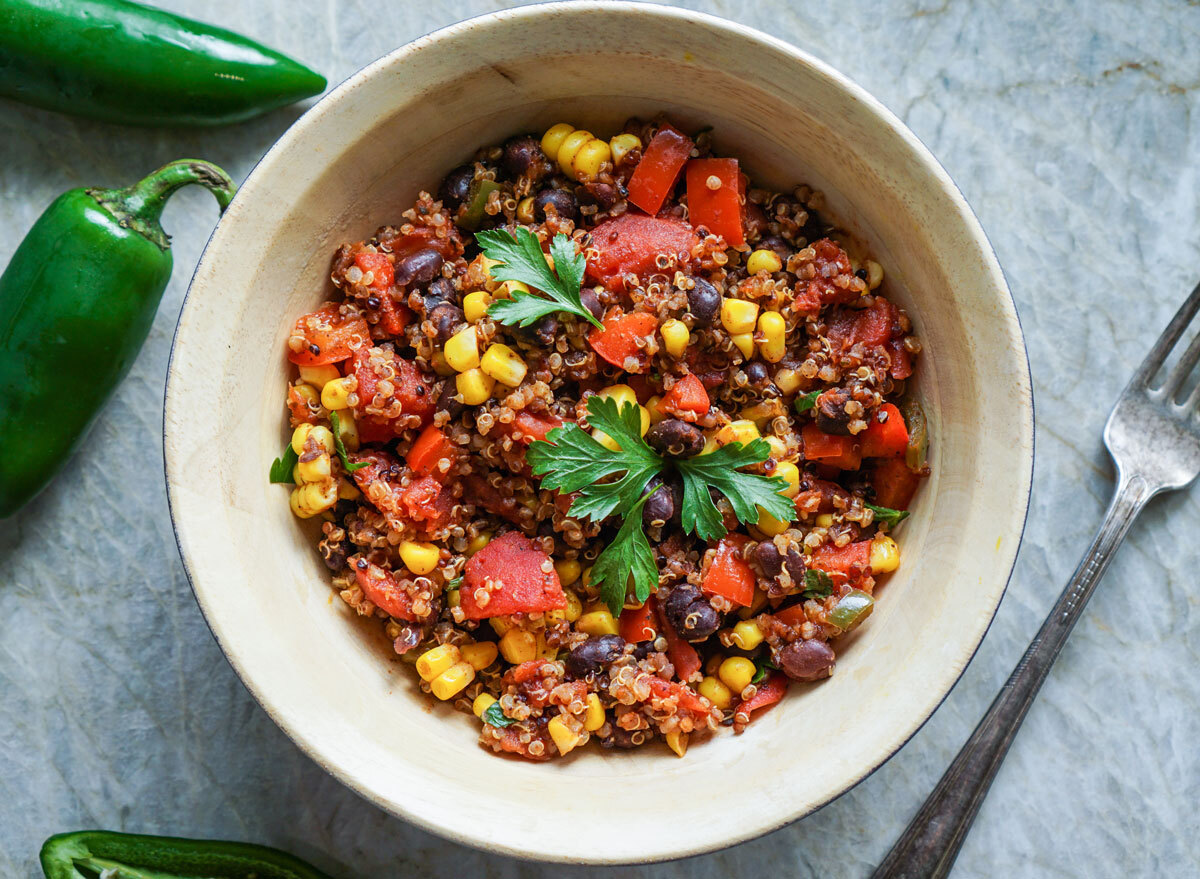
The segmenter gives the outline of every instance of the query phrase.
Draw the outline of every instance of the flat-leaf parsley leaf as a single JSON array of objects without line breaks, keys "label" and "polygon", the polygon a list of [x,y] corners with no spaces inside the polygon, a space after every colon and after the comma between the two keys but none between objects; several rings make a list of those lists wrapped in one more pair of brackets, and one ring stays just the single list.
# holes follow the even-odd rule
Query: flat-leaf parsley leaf
[{"label": "flat-leaf parsley leaf", "polygon": [[641,509],[652,492],[647,492],[625,515],[623,523],[613,540],[597,558],[592,567],[591,583],[599,588],[601,598],[609,608],[614,617],[619,616],[625,602],[628,587],[631,581],[637,602],[644,602],[658,585],[658,571],[653,552],[643,530]]},{"label": "flat-leaf parsley leaf", "polygon": [[778,493],[787,488],[787,483],[780,477],[768,477],[742,472],[736,468],[763,462],[770,456],[770,446],[759,438],[746,445],[730,443],[709,454],[678,460],[676,466],[683,479],[682,525],[685,532],[694,533],[705,540],[718,538],[726,533],[722,518],[709,493],[709,487],[715,488],[727,498],[739,522],[746,524],[758,523],[761,509],[782,522],[792,521],[796,515],[794,502]]},{"label": "flat-leaf parsley leaf", "polygon": [[271,483],[293,483],[293,469],[298,462],[298,456],[289,441],[281,457],[275,459],[270,467],[269,478]]}]

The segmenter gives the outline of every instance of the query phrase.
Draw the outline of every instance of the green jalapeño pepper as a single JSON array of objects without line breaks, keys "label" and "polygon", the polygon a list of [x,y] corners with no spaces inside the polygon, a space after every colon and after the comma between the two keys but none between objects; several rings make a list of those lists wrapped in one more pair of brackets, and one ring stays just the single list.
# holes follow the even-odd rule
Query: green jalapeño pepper
[{"label": "green jalape\u00f1o pepper", "polygon": [[212,191],[223,212],[236,188],[224,170],[201,160],[182,160],[168,164],[127,189],[74,189],[63,194],[47,208],[18,247],[0,279],[0,457],[0,518],[13,513],[45,486],[65,462],[106,399],[129,370],[150,329],[158,305],[171,274],[172,260],[168,239],[158,222],[166,201],[178,188],[196,183]]},{"label": "green jalape\u00f1o pepper", "polygon": [[234,33],[124,0],[0,0],[0,95],[51,110],[113,122],[140,125],[213,125],[241,121],[324,91],[325,78],[289,58]]},{"label": "green jalape\u00f1o pepper", "polygon": [[46,879],[210,879],[330,879],[326,874],[296,857],[273,848],[245,843],[188,839],[128,834],[104,831],[79,831],[52,836],[43,845],[39,856]]}]

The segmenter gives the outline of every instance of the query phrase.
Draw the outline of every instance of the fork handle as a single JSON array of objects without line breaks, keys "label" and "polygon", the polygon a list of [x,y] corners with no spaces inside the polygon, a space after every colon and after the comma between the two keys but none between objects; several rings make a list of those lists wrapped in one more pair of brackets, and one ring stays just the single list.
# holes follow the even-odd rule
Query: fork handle
[{"label": "fork handle", "polygon": [[873,874],[871,879],[930,879],[947,876],[969,829],[1023,719],[1090,596],[1136,516],[1155,492],[1142,476],[1121,477],[1103,521],[1091,545],[1060,598],[990,708],[906,830]]}]

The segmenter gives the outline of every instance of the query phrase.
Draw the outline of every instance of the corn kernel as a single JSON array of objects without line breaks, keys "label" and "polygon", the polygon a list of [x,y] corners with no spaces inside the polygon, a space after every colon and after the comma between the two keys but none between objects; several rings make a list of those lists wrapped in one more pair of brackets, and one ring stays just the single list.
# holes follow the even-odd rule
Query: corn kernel
[{"label": "corn kernel", "polygon": [[715,438],[718,445],[723,446],[734,442],[738,442],[744,445],[748,445],[754,440],[760,438],[759,430],[753,421],[740,419],[729,423],[718,431]]},{"label": "corn kernel", "polygon": [[564,139],[575,130],[574,126],[568,123],[559,123],[554,125],[545,132],[541,140],[541,147],[544,154],[551,159],[555,158]]},{"label": "corn kernel", "polygon": [[513,627],[510,618],[506,617],[494,617],[489,620],[491,627],[496,634],[502,637],[510,631]]},{"label": "corn kernel", "polygon": [[756,672],[756,668],[752,660],[742,657],[731,657],[723,661],[718,671],[718,675],[722,682],[735,694],[740,694],[751,682]]},{"label": "corn kernel", "polygon": [[591,586],[591,580],[592,566],[586,566],[581,574],[581,582],[585,589]]},{"label": "corn kernel", "polygon": [[401,559],[410,571],[418,576],[430,573],[435,569],[440,558],[440,553],[438,547],[432,543],[405,540],[400,543],[399,552]]},{"label": "corn kernel", "polygon": [[719,667],[725,657],[720,654],[714,654],[708,658],[704,665],[704,671],[706,675],[716,675]]},{"label": "corn kernel", "polygon": [[631,150],[642,150],[642,142],[635,134],[621,134],[612,138],[609,143],[614,165],[619,165]]},{"label": "corn kernel", "polygon": [[576,560],[561,560],[553,564],[559,577],[560,583],[566,587],[578,580],[582,570],[582,566],[580,562]]},{"label": "corn kernel", "polygon": [[690,341],[690,332],[685,324],[677,319],[671,319],[664,322],[659,329],[664,341],[664,348],[671,357],[678,359],[683,356]]},{"label": "corn kernel", "polygon": [[749,274],[754,275],[764,271],[772,273],[782,270],[782,261],[779,256],[774,250],[766,249],[758,249],[751,253],[746,262],[746,269]]},{"label": "corn kernel", "polygon": [[[783,461],[787,455],[787,447],[783,440],[774,435],[769,435],[763,438],[767,443],[771,451],[770,457],[777,462]],[[747,411],[743,410],[743,417],[746,417]]]},{"label": "corn kernel", "polygon": [[486,291],[474,291],[464,296],[462,304],[465,320],[469,323],[476,323],[487,315],[488,309],[494,300]]},{"label": "corn kernel", "polygon": [[754,620],[746,620],[736,623],[732,630],[731,640],[734,645],[743,650],[752,650],[760,645],[764,638],[763,632]]},{"label": "corn kernel", "polygon": [[590,693],[587,698],[586,703],[586,710],[584,722],[584,728],[589,732],[594,732],[600,729],[604,724],[606,720],[605,712],[597,693]]},{"label": "corn kernel", "polygon": [[479,364],[483,372],[506,386],[514,388],[520,385],[527,372],[527,366],[524,360],[511,348],[504,344],[497,343],[490,345]]},{"label": "corn kernel", "polygon": [[758,304],[750,301],[731,298],[723,298],[721,306],[721,321],[727,332],[733,335],[752,333],[758,316],[759,308]]},{"label": "corn kernel", "polygon": [[770,398],[743,408],[741,418],[752,421],[761,428],[778,416],[786,414],[785,409],[777,398]]},{"label": "corn kernel", "polygon": [[329,381],[339,379],[341,375],[337,367],[331,364],[313,366],[299,366],[299,373],[301,380],[313,386],[320,392]]},{"label": "corn kernel", "polygon": [[341,500],[356,500],[361,497],[361,493],[351,479],[344,477],[338,480],[338,498]]},{"label": "corn kernel", "polygon": [[430,682],[432,692],[439,700],[446,701],[451,699],[469,685],[475,677],[475,670],[469,663],[459,662],[442,673]]},{"label": "corn kernel", "polygon": [[523,199],[518,203],[516,214],[516,218],[520,223],[527,224],[534,224],[535,218],[534,198],[531,196]]},{"label": "corn kernel", "polygon": [[882,282],[884,274],[884,270],[880,264],[873,260],[867,260],[866,267],[868,276],[867,281],[868,289],[873,291],[879,287]]},{"label": "corn kernel", "polygon": [[758,521],[755,523],[758,530],[768,537],[773,537],[784,532],[788,527],[788,523],[781,521],[765,510],[761,506],[757,508],[759,515]]},{"label": "corn kernel", "polygon": [[763,359],[771,363],[776,363],[782,360],[786,352],[786,320],[777,312],[768,311],[763,313],[758,320],[758,331],[761,338],[759,342],[759,350]]},{"label": "corn kernel", "polygon": [[751,604],[748,606],[740,608],[737,612],[740,619],[747,620],[761,612],[767,604],[767,596],[764,591],[756,587],[754,593]]},{"label": "corn kernel", "polygon": [[586,143],[593,139],[593,135],[587,131],[582,129],[573,131],[564,137],[556,154],[558,164],[563,173],[569,176],[574,177],[572,165],[575,156]]},{"label": "corn kernel", "polygon": [[625,384],[616,384],[605,388],[600,391],[598,395],[602,398],[613,399],[616,403],[619,412],[626,403],[637,405],[637,401],[636,392],[629,386]]},{"label": "corn kernel", "polygon": [[621,451],[619,443],[606,433],[598,428],[593,428],[591,432],[592,437],[605,448],[615,452]]},{"label": "corn kernel", "polygon": [[456,388],[465,405],[480,405],[490,397],[495,385],[495,379],[478,368],[474,368],[461,373],[456,378]]},{"label": "corn kernel", "polygon": [[292,387],[302,400],[310,406],[320,406],[320,397],[319,390],[307,383],[300,381],[292,385]]},{"label": "corn kernel", "polygon": [[446,597],[447,605],[452,608],[459,607],[461,606],[461,589],[452,589],[446,591]]},{"label": "corn kernel", "polygon": [[602,165],[611,160],[611,149],[608,143],[599,139],[592,139],[587,142],[575,153],[572,163],[575,178],[581,181],[595,178],[599,173]]},{"label": "corn kernel", "polygon": [[799,390],[802,382],[802,376],[797,370],[789,368],[782,368],[776,371],[774,378],[774,383],[785,396],[791,396]]},{"label": "corn kernel", "polygon": [[889,535],[877,534],[872,540],[870,548],[869,561],[872,574],[888,573],[896,570],[900,562],[900,552],[897,543]]},{"label": "corn kernel", "polygon": [[479,367],[480,363],[476,330],[475,326],[468,326],[454,335],[446,341],[444,348],[445,357],[449,365],[459,373]]},{"label": "corn kernel", "polygon": [[716,451],[720,446],[716,439],[715,434],[705,434],[705,444],[702,450],[700,451],[699,456],[710,454]]},{"label": "corn kernel", "polygon": [[564,591],[567,601],[567,606],[564,612],[567,622],[573,623],[577,621],[582,614],[582,604],[577,594],[573,590],[567,589]]},{"label": "corn kernel", "polygon": [[566,755],[578,745],[581,738],[569,725],[563,715],[560,714],[551,719],[547,725],[547,729],[558,750],[561,755]]},{"label": "corn kernel", "polygon": [[338,413],[338,435],[348,452],[358,451],[360,444],[360,438],[356,420],[352,411],[344,410]]},{"label": "corn kernel", "polygon": [[709,700],[718,708],[723,710],[728,708],[732,702],[732,694],[727,686],[715,677],[705,676],[697,687],[697,692]]},{"label": "corn kernel", "polygon": [[469,540],[466,551],[468,557],[478,552],[489,544],[494,534],[490,531],[481,531]]},{"label": "corn kernel", "polygon": [[307,439],[314,426],[308,423],[302,423],[294,429],[290,442],[292,449],[296,454],[300,454],[304,452]]},{"label": "corn kernel", "polygon": [[596,608],[582,614],[575,624],[576,630],[592,636],[609,635],[616,635],[619,631],[617,623],[611,612],[606,608]]},{"label": "corn kernel", "polygon": [[800,477],[799,470],[795,464],[787,461],[782,461],[777,464],[775,469],[771,475],[785,480],[787,487],[778,493],[790,499],[796,498],[800,490]]},{"label": "corn kernel", "polygon": [[525,283],[514,280],[509,280],[500,284],[495,291],[495,298],[502,299],[509,299],[514,298],[515,293],[531,294],[530,288]]},{"label": "corn kernel", "polygon": [[494,642],[483,641],[463,645],[459,649],[462,659],[473,667],[477,672],[486,668],[496,661],[498,650],[497,646]]},{"label": "corn kernel", "polygon": [[834,521],[834,516],[830,513],[822,513],[815,516],[814,524],[818,527],[828,528],[832,526]]},{"label": "corn kernel", "polygon": [[350,404],[349,398],[352,390],[357,388],[357,381],[353,378],[339,378],[326,383],[321,393],[321,401],[323,406],[331,411],[348,408]]},{"label": "corn kernel", "polygon": [[537,658],[548,659],[553,660],[557,658],[558,652],[558,648],[549,646],[546,641],[544,630],[537,631]]},{"label": "corn kernel", "polygon": [[475,715],[481,719],[486,711],[494,704],[498,701],[495,697],[487,693],[482,693],[475,698],[472,704],[472,710]]},{"label": "corn kernel", "polygon": [[661,399],[657,394],[649,398],[646,405],[649,415],[651,425],[657,424],[668,417],[664,412],[660,411],[659,406]]},{"label": "corn kernel", "polygon": [[449,365],[445,358],[444,351],[440,349],[436,349],[433,353],[430,359],[431,365],[436,374],[443,377],[448,377],[454,375],[455,371]]},{"label": "corn kernel", "polygon": [[686,753],[688,745],[688,734],[677,731],[666,734],[665,738],[667,744],[670,748],[677,756],[682,758]]},{"label": "corn kernel", "polygon": [[754,347],[753,334],[749,332],[731,335],[731,340],[734,344],[747,360],[753,358],[754,352]]},{"label": "corn kernel", "polygon": [[437,677],[461,660],[459,648],[452,644],[442,644],[427,651],[418,658],[416,664],[416,669],[419,675],[426,681],[430,681]]},{"label": "corn kernel", "polygon": [[337,501],[338,486],[335,480],[330,479],[323,482],[300,485],[292,491],[289,501],[293,513],[301,518],[309,518],[333,507]]},{"label": "corn kernel", "polygon": [[315,458],[309,461],[300,460],[294,468],[294,475],[298,484],[323,482],[331,477],[331,456],[327,453],[323,452]]},{"label": "corn kernel", "polygon": [[499,644],[499,651],[506,661],[514,665],[533,660],[537,658],[538,650],[537,636],[532,632],[519,628],[510,628],[501,638]]}]

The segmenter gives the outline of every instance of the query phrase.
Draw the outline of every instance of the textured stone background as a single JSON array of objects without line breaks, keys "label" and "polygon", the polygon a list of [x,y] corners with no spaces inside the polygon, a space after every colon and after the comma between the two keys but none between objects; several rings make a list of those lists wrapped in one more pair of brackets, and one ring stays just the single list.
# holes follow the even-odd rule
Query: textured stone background
[{"label": "textured stone background", "polygon": [[[609,871],[535,866],[459,848],[389,817],[331,780],[292,745],[247,695],[211,639],[186,583],[171,534],[161,470],[161,399],[171,335],[185,287],[217,213],[207,195],[187,190],[170,203],[164,225],[175,237],[177,269],[146,348],[79,453],[52,488],[0,532],[0,874],[33,876],[38,845],[51,832],[83,826],[257,840],[289,848],[341,876],[640,877],[862,876],[882,856],[985,709],[1074,567],[1107,500],[1112,476],[1099,436],[1110,403],[1169,315],[1200,276],[1200,4],[1173,1],[1060,3],[936,0],[738,3],[714,0],[685,4],[734,18],[787,39],[842,69],[898,113],[940,158],[981,217],[1009,277],[1025,327],[1037,396],[1037,476],[1024,545],[1008,595],[979,654],[945,705],[902,752],[856,789],[806,820],[733,850],[679,863]],[[1158,500],[1136,525],[1033,710],[963,849],[956,877],[1194,876],[1200,873],[1200,686],[1195,571],[1200,565],[1196,492]],[[300,111],[288,109],[243,126],[212,132],[128,132],[1,103],[0,119],[0,258],[5,261],[43,206],[69,186],[130,182],[161,162],[187,154],[212,158],[240,179]],[[244,32],[313,64],[335,83],[374,58],[433,28],[504,5],[480,0],[368,3],[351,0],[162,0],[164,5]]]}]

